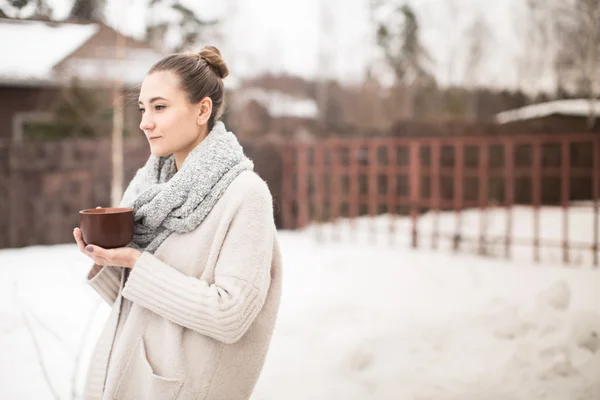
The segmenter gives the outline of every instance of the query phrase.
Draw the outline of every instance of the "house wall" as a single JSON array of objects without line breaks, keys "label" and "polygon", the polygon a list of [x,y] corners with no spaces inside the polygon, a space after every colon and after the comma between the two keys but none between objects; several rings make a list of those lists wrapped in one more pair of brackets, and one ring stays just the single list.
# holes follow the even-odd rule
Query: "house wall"
[{"label": "house wall", "polygon": [[0,86],[0,142],[12,140],[13,132],[13,119],[15,115],[20,112],[37,111],[42,111],[48,108],[49,104],[58,93],[58,89],[46,88],[28,88],[4,86]]}]

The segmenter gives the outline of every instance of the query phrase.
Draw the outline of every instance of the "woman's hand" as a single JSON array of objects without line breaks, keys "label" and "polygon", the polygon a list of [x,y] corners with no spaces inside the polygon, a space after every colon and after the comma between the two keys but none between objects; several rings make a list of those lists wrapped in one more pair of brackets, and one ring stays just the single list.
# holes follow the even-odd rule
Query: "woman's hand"
[{"label": "woman's hand", "polygon": [[92,245],[85,245],[83,241],[81,230],[79,228],[75,228],[73,232],[74,237],[81,252],[90,257],[98,266],[120,266],[128,268],[133,268],[138,259],[142,254],[139,250],[128,247],[125,247],[113,249],[104,249],[98,246]]}]

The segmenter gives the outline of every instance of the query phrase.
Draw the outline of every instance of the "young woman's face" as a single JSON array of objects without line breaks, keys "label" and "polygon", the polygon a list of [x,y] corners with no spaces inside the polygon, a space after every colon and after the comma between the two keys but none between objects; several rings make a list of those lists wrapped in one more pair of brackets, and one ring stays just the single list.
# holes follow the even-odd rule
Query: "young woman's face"
[{"label": "young woman's face", "polygon": [[139,105],[141,113],[141,119],[140,128],[146,136],[150,146],[151,153],[156,156],[166,156],[172,154],[185,153],[184,157],[200,142],[206,134],[205,115],[206,111],[204,101],[194,105],[190,103],[186,94],[180,86],[179,78],[172,71],[159,71],[146,76],[142,84],[139,99]]}]

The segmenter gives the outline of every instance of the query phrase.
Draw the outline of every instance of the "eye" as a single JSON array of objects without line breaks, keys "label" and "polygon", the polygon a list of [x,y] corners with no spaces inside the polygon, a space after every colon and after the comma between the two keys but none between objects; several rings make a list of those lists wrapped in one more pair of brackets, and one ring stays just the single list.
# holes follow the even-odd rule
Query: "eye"
[{"label": "eye", "polygon": [[156,111],[159,111],[165,108],[167,108],[163,105],[156,105],[155,108]]},{"label": "eye", "polygon": [[139,108],[139,111],[142,115],[145,111],[145,109],[143,108]]}]

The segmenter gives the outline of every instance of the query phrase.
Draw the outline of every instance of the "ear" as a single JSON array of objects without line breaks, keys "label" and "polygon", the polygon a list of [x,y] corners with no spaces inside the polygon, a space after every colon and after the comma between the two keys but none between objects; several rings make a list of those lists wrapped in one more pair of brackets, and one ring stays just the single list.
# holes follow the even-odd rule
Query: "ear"
[{"label": "ear", "polygon": [[198,109],[197,122],[198,126],[202,125],[207,124],[212,112],[212,101],[209,97],[205,97],[200,101]]}]

